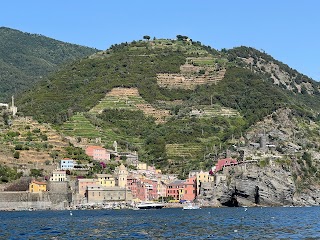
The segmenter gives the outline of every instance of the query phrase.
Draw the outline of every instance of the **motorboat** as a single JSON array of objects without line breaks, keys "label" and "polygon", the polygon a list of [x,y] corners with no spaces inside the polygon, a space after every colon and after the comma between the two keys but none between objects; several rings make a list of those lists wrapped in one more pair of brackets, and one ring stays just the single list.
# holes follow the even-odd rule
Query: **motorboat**
[{"label": "motorboat", "polygon": [[137,203],[136,208],[141,209],[162,209],[164,206],[164,204],[155,202],[142,202],[138,204]]},{"label": "motorboat", "polygon": [[192,210],[201,209],[201,207],[200,206],[195,204],[190,203],[182,208],[184,209],[182,210]]}]

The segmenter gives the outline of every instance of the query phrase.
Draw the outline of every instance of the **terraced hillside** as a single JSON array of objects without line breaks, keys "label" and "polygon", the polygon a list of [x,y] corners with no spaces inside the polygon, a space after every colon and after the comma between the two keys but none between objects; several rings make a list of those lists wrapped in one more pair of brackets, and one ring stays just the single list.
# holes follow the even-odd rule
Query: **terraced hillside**
[{"label": "terraced hillside", "polygon": [[[2,148],[9,150],[11,154],[4,158],[0,158],[1,162],[13,167],[18,167],[18,169],[30,169],[34,168],[39,169],[44,169],[48,171],[56,168],[58,166],[53,161],[54,159],[52,154],[56,152],[55,156],[62,158],[66,152],[64,149],[70,145],[63,137],[48,124],[41,124],[29,117],[21,117],[13,119],[11,128],[3,131],[0,135],[1,136]],[[17,155],[12,153],[19,153]]]},{"label": "terraced hillside", "polygon": [[[59,131],[64,134],[69,141],[76,146],[85,149],[86,146],[91,144],[98,145],[106,146],[107,148],[112,149],[113,143],[115,141],[126,141],[136,146],[139,146],[143,143],[138,138],[134,138],[126,136],[122,136],[113,131],[114,129],[108,128],[101,126],[95,126],[90,120],[94,121],[97,119],[93,113],[87,114],[79,113],[71,117],[69,120],[59,127]],[[119,145],[119,151],[125,151],[126,149]]]},{"label": "terraced hillside", "polygon": [[180,73],[173,74],[167,73],[161,73],[157,74],[157,82],[159,86],[168,88],[173,89],[177,88],[186,89],[195,89],[199,85],[216,84],[223,79],[226,71],[225,67],[226,61],[215,61],[215,59],[211,57],[203,57],[201,58],[188,58],[185,64],[180,66]]},{"label": "terraced hillside", "polygon": [[155,118],[156,123],[163,123],[170,114],[168,110],[158,109],[154,108],[151,104],[148,103],[141,97],[137,88],[123,88],[117,87],[119,88],[113,88],[104,98],[100,100],[98,104],[92,108],[89,112],[99,114],[104,110],[111,109],[121,109],[134,111],[139,110],[143,111],[147,115]]}]

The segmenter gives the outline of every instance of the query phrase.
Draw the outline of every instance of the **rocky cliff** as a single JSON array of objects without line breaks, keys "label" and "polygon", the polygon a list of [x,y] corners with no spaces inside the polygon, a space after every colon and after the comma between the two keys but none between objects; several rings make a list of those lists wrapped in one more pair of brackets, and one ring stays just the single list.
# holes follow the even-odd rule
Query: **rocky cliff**
[{"label": "rocky cliff", "polygon": [[215,183],[211,183],[203,184],[201,190],[199,198],[198,198],[204,205],[225,206],[235,207],[240,206],[271,206],[306,205],[318,205],[320,202],[320,192],[316,188],[312,191],[309,189],[301,193],[297,192],[290,170],[285,166],[274,163],[267,167],[261,167],[254,163],[230,167],[226,167],[221,173],[217,174]]}]

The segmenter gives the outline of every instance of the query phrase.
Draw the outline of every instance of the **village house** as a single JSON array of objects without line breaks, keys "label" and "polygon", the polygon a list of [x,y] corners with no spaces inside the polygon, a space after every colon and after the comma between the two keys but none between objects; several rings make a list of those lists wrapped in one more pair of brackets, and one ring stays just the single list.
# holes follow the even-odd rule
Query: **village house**
[{"label": "village house", "polygon": [[67,177],[66,172],[65,170],[56,170],[52,172],[52,176],[50,177],[50,181],[57,182],[62,182],[67,181]]},{"label": "village house", "polygon": [[98,146],[88,146],[86,149],[86,154],[91,157],[94,159],[92,160],[103,161],[109,161],[110,159],[110,152],[105,149],[105,148]]},{"label": "village house", "polygon": [[98,184],[98,179],[89,179],[81,178],[77,180],[76,184],[76,188],[78,193],[81,197],[85,197],[85,194],[88,186],[98,185],[96,184]]},{"label": "village house", "polygon": [[41,182],[34,180],[29,184],[29,192],[33,193],[37,193],[47,191],[47,183],[45,182]]},{"label": "village house", "polygon": [[167,189],[167,197],[171,197],[174,200],[181,200],[184,194],[184,189],[185,181],[183,180],[175,180],[175,181],[168,184]]},{"label": "village house", "polygon": [[62,159],[60,162],[60,169],[63,170],[73,170],[75,165],[75,161],[74,160],[65,158],[66,159]]},{"label": "village house", "polygon": [[132,175],[129,175],[127,178],[127,188],[131,191],[133,198],[137,198],[137,190],[138,186],[137,185],[138,179]]},{"label": "village house", "polygon": [[110,174],[96,174],[96,176],[98,180],[98,182],[101,186],[106,187],[114,187],[116,186],[115,182],[116,184],[115,178]]},{"label": "village house", "polygon": [[183,196],[180,197],[184,200],[192,201],[196,198],[197,194],[197,183],[195,175],[194,177],[193,177],[186,179],[185,183],[184,184],[184,191]]},{"label": "village house", "polygon": [[215,166],[215,172],[219,172],[220,171],[224,169],[222,168],[229,166],[233,166],[238,165],[238,163],[236,159],[228,158],[224,158],[226,159],[219,159],[216,165]]},{"label": "village house", "polygon": [[214,180],[214,176],[211,175],[208,171],[198,170],[193,170],[195,171],[190,171],[189,176],[189,178],[194,177],[196,177],[196,183],[197,195],[199,195],[201,186],[201,183],[208,182],[213,182]]}]

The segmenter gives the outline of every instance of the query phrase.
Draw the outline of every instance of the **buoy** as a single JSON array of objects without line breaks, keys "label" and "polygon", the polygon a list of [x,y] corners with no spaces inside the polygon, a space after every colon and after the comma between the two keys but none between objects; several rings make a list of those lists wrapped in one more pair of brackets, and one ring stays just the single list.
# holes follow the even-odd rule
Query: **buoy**
[{"label": "buoy", "polygon": [[72,211],[70,211],[70,216],[72,216]]}]

